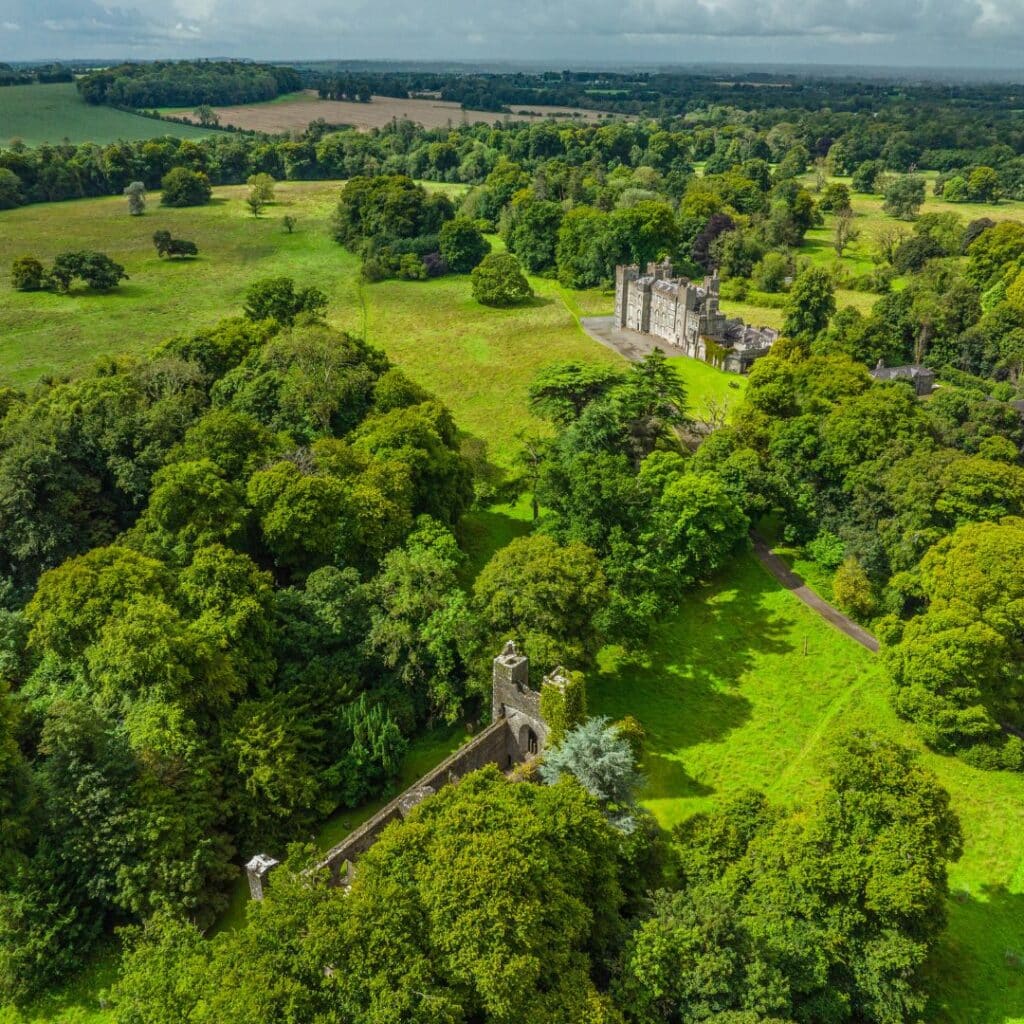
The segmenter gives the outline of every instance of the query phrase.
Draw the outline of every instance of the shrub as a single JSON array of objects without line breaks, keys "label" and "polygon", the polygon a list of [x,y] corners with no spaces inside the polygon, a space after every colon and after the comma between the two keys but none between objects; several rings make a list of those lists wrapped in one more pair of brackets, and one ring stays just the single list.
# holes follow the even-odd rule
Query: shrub
[{"label": "shrub", "polygon": [[957,175],[948,179],[943,186],[942,193],[942,197],[945,201],[952,202],[966,202],[969,198],[968,183],[962,176]]},{"label": "shrub", "polygon": [[943,247],[936,239],[929,235],[923,234],[913,236],[902,243],[893,255],[893,266],[897,272],[902,274],[915,272],[921,269],[928,260],[944,255]]},{"label": "shrub", "polygon": [[399,258],[397,276],[403,280],[419,280],[426,279],[428,275],[428,270],[421,257],[413,253],[406,253]]},{"label": "shrub", "polygon": [[483,304],[502,307],[511,305],[529,298],[533,293],[528,281],[523,274],[515,257],[508,254],[497,254],[493,253],[486,256],[472,272],[472,290],[474,297]]},{"label": "shrub", "polygon": [[751,278],[754,287],[764,292],[775,293],[783,291],[786,285],[786,279],[790,272],[789,260],[784,254],[776,252],[768,252],[754,268]]},{"label": "shrub", "polygon": [[621,719],[614,722],[613,726],[629,745],[636,760],[640,760],[646,740],[646,731],[642,725],[634,716],[628,714]]},{"label": "shrub", "polygon": [[38,291],[44,287],[45,279],[45,271],[41,262],[33,257],[24,256],[14,260],[12,265],[11,278],[13,287],[20,291]]},{"label": "shrub", "polygon": [[174,239],[168,231],[161,230],[154,233],[153,240],[159,257],[177,258],[192,257],[198,255],[198,249],[194,242],[183,239]]},{"label": "shrub", "polygon": [[80,279],[90,290],[107,291],[117,286],[121,280],[129,278],[123,267],[105,254],[93,251],[83,250],[63,253],[57,256],[49,273],[49,279],[55,289],[66,293],[75,279]]},{"label": "shrub", "polygon": [[163,178],[161,184],[162,190],[161,205],[173,207],[186,207],[206,204],[211,197],[212,190],[209,180],[205,174],[182,167],[172,168]]},{"label": "shrub", "polygon": [[247,290],[244,311],[247,318],[254,321],[273,319],[284,326],[291,326],[300,315],[310,318],[320,318],[328,302],[326,295],[319,289],[312,287],[296,289],[293,279],[284,276],[257,280]]},{"label": "shrub", "polygon": [[854,171],[852,178],[852,186],[856,192],[869,194],[875,191],[877,181],[883,169],[881,163],[876,160],[869,160],[861,163]]},{"label": "shrub", "polygon": [[845,546],[840,538],[830,531],[825,530],[820,533],[811,541],[807,545],[807,552],[814,561],[826,568],[835,569],[840,566],[844,559]]},{"label": "shrub", "polygon": [[851,556],[845,559],[836,572],[833,583],[833,592],[836,603],[841,609],[856,618],[862,620],[870,618],[876,609],[876,601],[870,581],[866,573],[856,559]]},{"label": "shrub", "polygon": [[836,212],[851,208],[851,197],[849,187],[842,183],[834,182],[827,186],[818,202],[819,209],[825,212]]}]

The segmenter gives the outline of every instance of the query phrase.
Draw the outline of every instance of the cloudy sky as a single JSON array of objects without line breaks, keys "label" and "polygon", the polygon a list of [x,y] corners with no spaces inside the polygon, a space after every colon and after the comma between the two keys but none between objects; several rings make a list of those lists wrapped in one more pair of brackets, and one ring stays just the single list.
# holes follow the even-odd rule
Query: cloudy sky
[{"label": "cloudy sky", "polygon": [[592,61],[703,63],[715,60],[944,67],[1018,68],[1024,56],[1024,0],[385,0],[62,0],[0,0],[0,60],[82,57],[246,56],[256,58],[529,60],[576,66]]}]

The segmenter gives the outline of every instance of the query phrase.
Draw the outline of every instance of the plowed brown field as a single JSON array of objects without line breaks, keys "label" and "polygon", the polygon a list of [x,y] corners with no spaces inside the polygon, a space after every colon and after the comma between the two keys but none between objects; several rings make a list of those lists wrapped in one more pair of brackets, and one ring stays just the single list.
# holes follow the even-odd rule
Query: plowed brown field
[{"label": "plowed brown field", "polygon": [[[369,103],[321,100],[310,90],[271,102],[214,108],[222,124],[249,130],[278,134],[304,130],[311,121],[321,118],[330,124],[345,124],[364,130],[385,126],[395,119],[408,119],[429,128],[480,122],[494,123],[511,116],[492,112],[464,110],[456,103],[433,99],[400,99],[377,96]],[[516,120],[543,120],[547,117],[597,119],[600,112],[579,110],[569,107],[536,107],[522,113],[515,107],[512,117]],[[194,120],[191,110],[167,110],[172,115]]]}]

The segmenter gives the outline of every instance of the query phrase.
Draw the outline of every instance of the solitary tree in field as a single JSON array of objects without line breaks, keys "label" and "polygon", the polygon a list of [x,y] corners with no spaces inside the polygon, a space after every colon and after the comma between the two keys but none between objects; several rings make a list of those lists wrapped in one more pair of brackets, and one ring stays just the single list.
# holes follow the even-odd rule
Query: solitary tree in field
[{"label": "solitary tree in field", "polygon": [[173,238],[168,230],[160,230],[154,233],[153,240],[159,258],[167,257],[172,258],[195,257],[198,253],[198,249],[195,243],[189,240]]},{"label": "solitary tree in field", "polygon": [[854,225],[854,217],[852,209],[848,206],[839,210],[835,224],[833,245],[837,254],[841,257],[849,244],[856,240],[859,235],[859,231]]},{"label": "solitary tree in field", "polygon": [[892,176],[885,185],[883,210],[892,216],[902,220],[914,220],[925,199],[925,183],[923,178],[914,175]]},{"label": "solitary tree in field", "polygon": [[202,104],[193,111],[193,116],[205,127],[213,127],[219,125],[220,121],[219,115],[216,112],[209,104]]},{"label": "solitary tree in field", "polygon": [[140,216],[144,214],[146,206],[146,191],[144,183],[140,181],[134,181],[125,187],[123,193],[127,198],[128,202],[129,214],[133,216]]},{"label": "solitary tree in field", "polygon": [[481,303],[493,306],[509,306],[533,296],[533,291],[514,256],[503,253],[491,253],[485,257],[472,272],[471,279],[473,296]]},{"label": "solitary tree in field", "polygon": [[249,207],[254,217],[259,217],[265,205],[265,201],[258,195],[254,194],[250,194],[246,199],[246,203]]},{"label": "solitary tree in field", "polygon": [[267,173],[259,173],[250,176],[247,180],[247,183],[250,188],[250,195],[260,198],[265,205],[274,202],[275,179]]},{"label": "solitary tree in field", "polygon": [[180,207],[203,205],[209,201],[212,193],[210,182],[207,176],[201,172],[194,171],[186,167],[179,166],[171,169],[162,179],[162,189],[161,204],[165,206]]}]

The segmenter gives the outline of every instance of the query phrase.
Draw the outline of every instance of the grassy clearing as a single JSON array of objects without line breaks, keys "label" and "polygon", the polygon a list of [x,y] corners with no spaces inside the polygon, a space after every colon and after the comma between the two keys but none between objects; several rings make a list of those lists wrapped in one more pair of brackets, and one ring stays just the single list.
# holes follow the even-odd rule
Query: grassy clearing
[{"label": "grassy clearing", "polygon": [[[591,711],[616,718],[629,712],[641,721],[648,733],[644,801],[664,827],[670,827],[745,786],[765,788],[774,799],[797,805],[817,788],[820,759],[830,741],[845,729],[869,728],[919,748],[913,729],[896,719],[888,705],[882,673],[875,657],[838,633],[778,585],[750,556],[743,556],[715,582],[685,599],[677,613],[657,630],[643,663],[630,662],[616,648],[603,651],[599,672],[591,680]],[[951,869],[950,926],[930,970],[935,1004],[925,1019],[946,1024],[1016,1024],[1024,1020],[1024,972],[1015,956],[1024,951],[1024,778],[1007,773],[979,773],[957,761],[921,753],[951,794],[965,834],[965,854]]]},{"label": "grassy clearing", "polygon": [[686,390],[689,412],[695,418],[707,420],[715,409],[722,407],[735,408],[741,400],[747,383],[746,377],[735,374],[726,373],[702,361],[684,356],[670,357],[669,361],[680,378]]},{"label": "grassy clearing", "polygon": [[80,98],[74,83],[54,83],[5,87],[0,90],[0,146],[10,145],[14,140],[20,140],[31,147],[46,143],[57,144],[65,140],[75,143],[93,142],[103,144],[119,141],[145,140],[165,135],[183,138],[200,138],[212,134],[210,130],[192,126],[157,122],[152,119],[108,107],[88,105]]},{"label": "grassy clearing", "polygon": [[[254,219],[244,204],[245,187],[221,187],[208,207],[162,210],[154,194],[144,218],[130,218],[120,197],[31,206],[0,214],[0,268],[25,252],[49,260],[74,238],[76,246],[99,249],[125,265],[131,279],[110,295],[19,293],[0,283],[0,378],[23,386],[44,375],[73,372],[101,355],[119,352],[145,353],[166,338],[240,312],[246,287],[256,278],[285,274],[323,289],[330,298],[329,318],[341,327],[367,336],[422,384],[446,397],[463,429],[487,442],[487,455],[507,468],[520,429],[542,427],[526,410],[526,388],[539,367],[555,360],[573,358],[615,362],[619,357],[592,342],[577,325],[576,313],[604,300],[600,293],[568,293],[550,279],[534,279],[536,298],[526,306],[506,310],[483,307],[472,298],[468,276],[413,282],[390,281],[366,286],[359,281],[358,260],[330,239],[327,224],[341,184],[336,182],[284,183],[277,190],[278,200],[262,218]],[[201,258],[188,262],[160,261],[152,245],[151,233],[161,227],[198,244]],[[280,218],[290,212],[299,222],[293,234],[285,233]]]}]

